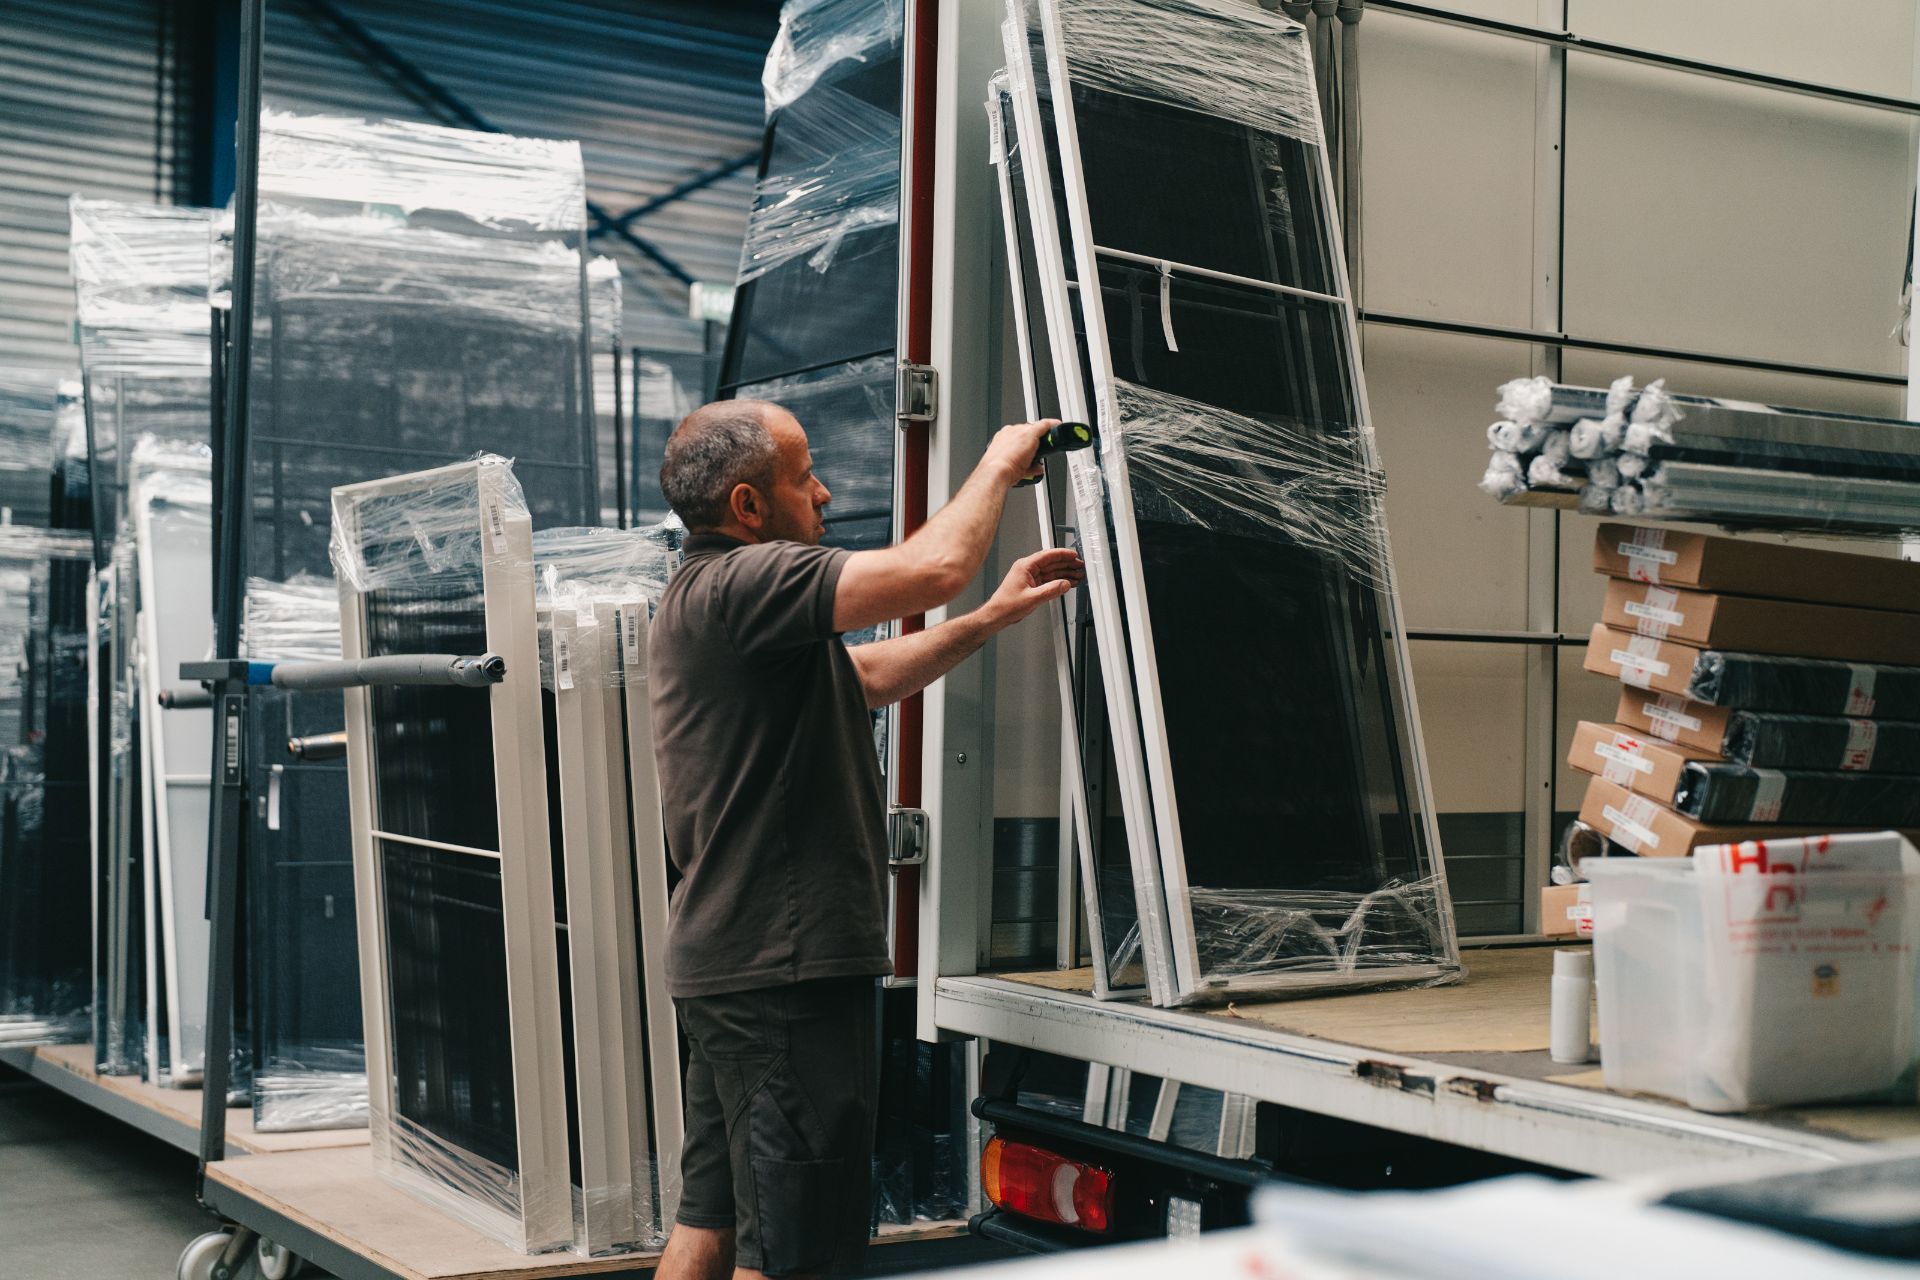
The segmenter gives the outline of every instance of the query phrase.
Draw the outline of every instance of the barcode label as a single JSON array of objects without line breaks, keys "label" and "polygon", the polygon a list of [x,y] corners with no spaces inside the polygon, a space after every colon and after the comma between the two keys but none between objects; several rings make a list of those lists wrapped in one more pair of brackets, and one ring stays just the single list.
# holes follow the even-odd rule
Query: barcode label
[{"label": "barcode label", "polygon": [[1774,770],[1755,770],[1758,785],[1748,820],[1757,823],[1770,823],[1779,821],[1787,780],[1785,774]]},{"label": "barcode label", "polygon": [[1636,652],[1632,649],[1614,649],[1610,655],[1610,660],[1620,668],[1622,681],[1644,688],[1650,684],[1652,679],[1663,678],[1669,675],[1671,666],[1648,653]]},{"label": "barcode label", "polygon": [[1657,808],[1643,797],[1629,796],[1623,808],[1603,806],[1603,816],[1610,826],[1610,838],[1635,853],[1659,848],[1660,838],[1648,825]]},{"label": "barcode label", "polygon": [[1681,625],[1686,621],[1684,615],[1672,607],[1678,603],[1677,593],[1650,586],[1643,601],[1628,601],[1624,606],[1625,613],[1637,620],[1640,634],[1664,637],[1668,628]]},{"label": "barcode label", "polygon": [[1629,575],[1633,580],[1653,584],[1659,583],[1661,566],[1670,566],[1677,561],[1677,553],[1664,549],[1665,530],[1640,528],[1632,531],[1627,540],[1618,544],[1618,553],[1627,558]]},{"label": "barcode label", "polygon": [[1596,743],[1595,754],[1607,762],[1602,775],[1610,781],[1624,785],[1630,782],[1636,774],[1650,774],[1654,768],[1654,763],[1644,755],[1642,743],[1625,735],[1616,734],[1612,743]]},{"label": "barcode label", "polygon": [[645,620],[645,603],[621,609],[625,667],[630,673],[643,674],[641,639],[640,632]]},{"label": "barcode label", "polygon": [[1878,669],[1872,666],[1850,664],[1851,679],[1849,692],[1843,714],[1850,716],[1863,717],[1872,715],[1875,703],[1874,695]]},{"label": "barcode label", "polygon": [[990,164],[999,165],[1004,159],[1004,142],[1002,116],[998,100],[987,103],[987,112],[989,120],[989,142],[990,146],[989,159]]},{"label": "barcode label", "polygon": [[506,554],[507,548],[503,515],[498,501],[489,501],[485,506],[484,518],[491,542],[492,549],[495,554]]},{"label": "barcode label", "polygon": [[574,677],[571,650],[572,637],[571,631],[556,628],[553,635],[553,647],[556,687],[561,690],[571,690],[574,686]]},{"label": "barcode label", "polygon": [[1851,719],[1849,723],[1848,740],[1839,768],[1844,771],[1863,771],[1871,768],[1877,742],[1877,722],[1866,719]]},{"label": "barcode label", "polygon": [[1680,699],[1663,697],[1657,701],[1644,703],[1642,707],[1643,713],[1654,726],[1653,732],[1672,741],[1680,732],[1697,732],[1703,728],[1701,719],[1680,710],[1686,704]]}]

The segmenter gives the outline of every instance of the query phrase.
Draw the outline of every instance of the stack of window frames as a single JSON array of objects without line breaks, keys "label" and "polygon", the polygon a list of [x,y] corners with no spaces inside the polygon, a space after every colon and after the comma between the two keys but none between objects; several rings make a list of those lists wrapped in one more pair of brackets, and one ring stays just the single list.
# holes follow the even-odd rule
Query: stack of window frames
[{"label": "stack of window frames", "polygon": [[[250,387],[247,570],[255,593],[326,571],[330,490],[365,478],[447,464],[488,449],[514,454],[532,508],[542,523],[577,524],[598,516],[591,350],[618,332],[620,302],[618,274],[585,254],[584,172],[578,145],[419,125],[268,112],[262,117],[253,362]],[[337,763],[290,760],[283,745],[287,736],[338,729],[343,712],[337,694],[272,691],[254,700],[253,788],[270,802],[254,808],[249,836],[255,986],[256,1124],[266,1130],[362,1124],[355,1012],[311,985],[314,972],[352,973],[353,927],[338,907],[351,889],[346,773]],[[250,657],[293,656],[254,649]]]},{"label": "stack of window frames", "polygon": [[[70,203],[71,243],[84,393],[85,455],[93,493],[91,526],[95,575],[88,673],[93,742],[94,969],[93,1034],[97,1069],[107,1073],[153,1072],[169,1060],[158,1043],[165,1026],[148,1029],[148,1012],[163,984],[157,974],[149,988],[148,949],[162,944],[147,933],[145,851],[150,847],[143,719],[161,714],[154,699],[140,697],[135,616],[138,571],[128,501],[134,445],[144,437],[187,445],[207,443],[211,431],[210,318],[207,293],[210,216],[206,210],[76,199]],[[211,573],[210,562],[196,571],[203,582]]]},{"label": "stack of window frames", "polygon": [[[1098,422],[1099,455],[1072,454],[1069,467],[1123,801],[1138,940],[1106,938],[1095,953],[1107,972],[1137,946],[1154,1000],[1173,1004],[1245,993],[1453,979],[1460,971],[1385,537],[1382,499],[1303,28],[1236,0],[1010,0],[1007,48],[1014,137],[1001,136],[1001,154],[1021,156],[1011,261],[1035,276],[1015,290],[1037,367],[1051,372],[1052,402],[1036,389],[1036,409]],[[1088,864],[1089,920],[1126,918],[1099,900],[1115,886]]]},{"label": "stack of window frames", "polygon": [[0,559],[0,1044],[78,1042],[89,1033],[88,856],[87,601],[91,547],[78,382],[67,370],[0,369]]},{"label": "stack of window frames", "polygon": [[596,528],[544,530],[533,539],[539,577],[543,708],[548,793],[559,820],[550,824],[575,1194],[579,1207],[575,1245],[590,1255],[663,1241],[677,1203],[682,1120],[677,1026],[663,980],[667,919],[667,871],[645,680],[649,601],[658,598],[677,554],[679,525],[624,531]]},{"label": "stack of window frames", "polygon": [[423,653],[498,654],[506,663],[505,681],[486,690],[394,686],[346,693],[354,872],[373,1161],[381,1175],[512,1246],[532,1253],[567,1247],[574,1239],[566,1074],[556,942],[556,908],[543,727],[531,518],[510,464],[493,457],[336,489],[333,496],[333,555],[341,598],[342,654],[347,658]]}]

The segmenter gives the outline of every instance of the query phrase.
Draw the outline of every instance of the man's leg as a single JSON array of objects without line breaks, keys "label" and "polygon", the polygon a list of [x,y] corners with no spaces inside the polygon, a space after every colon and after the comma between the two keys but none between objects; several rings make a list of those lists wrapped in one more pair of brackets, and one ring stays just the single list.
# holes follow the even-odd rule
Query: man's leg
[{"label": "man's leg", "polygon": [[684,1094],[685,1131],[680,1165],[682,1197],[657,1274],[660,1280],[725,1280],[733,1272],[735,1260],[735,1205],[727,1136],[727,1118],[715,1087],[714,1067],[707,1059],[696,1019],[688,1019],[685,1002],[676,1002],[689,1055]]}]

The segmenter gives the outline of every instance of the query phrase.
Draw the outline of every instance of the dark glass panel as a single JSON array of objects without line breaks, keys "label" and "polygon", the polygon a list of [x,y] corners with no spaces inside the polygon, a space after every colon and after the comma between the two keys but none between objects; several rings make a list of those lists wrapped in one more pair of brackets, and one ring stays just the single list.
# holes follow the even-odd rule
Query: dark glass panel
[{"label": "dark glass panel", "polygon": [[739,397],[770,400],[790,410],[807,431],[816,474],[833,496],[822,517],[826,527],[823,544],[857,550],[884,547],[891,541],[894,456],[897,431],[894,416],[894,366],[890,357],[881,357],[826,367],[806,374],[738,388]]}]

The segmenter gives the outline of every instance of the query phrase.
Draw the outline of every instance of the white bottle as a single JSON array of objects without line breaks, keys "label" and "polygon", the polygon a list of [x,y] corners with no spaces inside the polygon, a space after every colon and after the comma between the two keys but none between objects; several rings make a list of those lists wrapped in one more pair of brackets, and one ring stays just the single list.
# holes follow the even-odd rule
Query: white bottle
[{"label": "white bottle", "polygon": [[1591,947],[1555,949],[1551,989],[1550,1058],[1557,1064],[1582,1064],[1591,1060],[1591,1015],[1593,984],[1593,963]]}]

